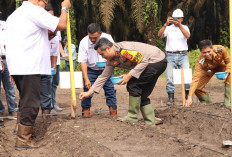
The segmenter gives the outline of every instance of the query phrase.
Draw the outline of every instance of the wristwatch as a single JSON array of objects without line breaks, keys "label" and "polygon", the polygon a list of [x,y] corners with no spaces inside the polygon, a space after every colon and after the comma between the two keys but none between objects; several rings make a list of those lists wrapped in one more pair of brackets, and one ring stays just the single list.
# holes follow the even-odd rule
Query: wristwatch
[{"label": "wristwatch", "polygon": [[60,10],[65,10],[68,14],[69,11],[70,10],[66,7],[64,7]]}]

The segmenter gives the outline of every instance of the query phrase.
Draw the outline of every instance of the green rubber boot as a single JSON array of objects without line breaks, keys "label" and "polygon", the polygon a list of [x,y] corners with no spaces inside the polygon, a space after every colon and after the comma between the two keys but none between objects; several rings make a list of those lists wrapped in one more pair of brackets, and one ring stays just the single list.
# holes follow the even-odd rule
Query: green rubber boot
[{"label": "green rubber boot", "polygon": [[202,103],[211,103],[212,102],[207,92],[204,96],[200,97],[199,96],[199,101]]},{"label": "green rubber boot", "polygon": [[124,117],[119,117],[118,120],[123,121],[132,121],[137,122],[138,120],[138,112],[140,107],[141,101],[141,97],[137,97],[129,96],[129,107],[128,114]]},{"label": "green rubber boot", "polygon": [[141,112],[143,117],[146,124],[149,125],[155,126],[155,113],[152,105],[151,104],[147,104],[149,105],[146,105],[142,107],[141,108]]},{"label": "green rubber boot", "polygon": [[231,88],[230,84],[225,84],[225,92],[224,105],[227,106],[231,106],[231,101],[230,103],[231,99]]}]

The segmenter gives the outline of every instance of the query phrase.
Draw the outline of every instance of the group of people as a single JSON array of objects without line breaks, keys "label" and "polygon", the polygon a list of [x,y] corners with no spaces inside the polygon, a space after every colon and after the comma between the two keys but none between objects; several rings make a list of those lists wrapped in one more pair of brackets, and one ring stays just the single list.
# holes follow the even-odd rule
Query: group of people
[{"label": "group of people", "polygon": [[[157,119],[149,97],[153,90],[160,75],[166,70],[168,100],[167,104],[170,105],[174,103],[174,99],[175,87],[173,83],[173,74],[172,70],[176,68],[189,68],[187,39],[190,38],[190,32],[187,26],[182,24],[184,14],[179,8],[173,12],[172,17],[168,17],[166,22],[158,33],[158,37],[167,37],[166,47],[164,52],[157,47],[145,43],[124,41],[115,43],[111,35],[102,32],[100,26],[95,23],[90,24],[87,29],[88,35],[83,38],[80,42],[78,50],[78,62],[80,62],[84,83],[84,91],[78,96],[81,100],[82,112],[83,117],[90,117],[91,100],[94,93],[99,93],[102,87],[104,89],[106,98],[106,103],[109,108],[109,114],[114,117],[117,117],[117,107],[116,93],[111,79],[115,67],[123,68],[130,70],[128,74],[124,74],[118,84],[125,85],[129,94],[129,108],[126,117],[118,117],[119,121],[138,121],[138,114],[140,109],[145,123],[149,125],[155,126]],[[54,108],[61,110],[55,101],[56,89],[59,83],[59,61],[60,54],[64,57],[69,56],[67,41],[66,39],[64,51],[62,48],[60,31],[66,28],[68,11],[71,6],[70,0],[64,0],[61,5],[62,6],[60,18],[55,17],[52,10],[45,9],[49,0],[29,0],[23,2],[21,6],[9,16],[6,22],[7,29],[6,30],[7,35],[6,42],[0,52],[1,58],[2,71],[1,76],[7,71],[6,78],[2,77],[2,80],[10,80],[11,82],[3,83],[6,93],[11,99],[13,103],[8,103],[8,113],[17,113],[17,124],[15,130],[17,134],[15,149],[22,149],[37,148],[41,144],[34,142],[31,138],[36,118],[41,106],[42,114],[49,114]],[[185,85],[186,97],[187,101],[186,106],[192,105],[192,96],[195,93],[201,102],[210,102],[209,96],[203,89],[215,72],[221,71],[225,71],[227,74],[225,78],[226,90],[225,95],[225,105],[230,105],[230,58],[228,53],[224,47],[220,45],[212,45],[211,40],[204,40],[199,43],[199,47],[201,54],[198,59],[194,73],[192,85]],[[14,85],[15,83],[20,95],[19,103],[17,108],[15,97],[6,91],[14,91]],[[96,63],[100,61],[107,61],[105,68],[99,68]],[[4,113],[4,108],[0,100],[0,113]],[[74,51],[73,57],[74,67],[76,63],[76,55]],[[69,63],[67,60],[64,67],[69,71]],[[75,50],[75,45],[72,45],[73,51]]]}]

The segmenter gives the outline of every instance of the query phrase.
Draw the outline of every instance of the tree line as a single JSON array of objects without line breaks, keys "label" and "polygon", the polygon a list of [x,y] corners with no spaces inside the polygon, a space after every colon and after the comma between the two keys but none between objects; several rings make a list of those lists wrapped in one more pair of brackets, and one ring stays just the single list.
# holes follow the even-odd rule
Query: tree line
[{"label": "tree line", "polygon": [[[86,29],[89,24],[93,22],[100,24],[104,32],[110,33],[116,42],[126,40],[143,42],[158,46],[162,49],[164,49],[165,39],[160,39],[156,36],[158,31],[165,22],[168,16],[171,16],[172,12],[177,8],[183,9],[184,15],[184,23],[190,28],[191,36],[188,41],[189,49],[196,49],[199,41],[205,39],[211,39],[214,44],[221,44],[229,47],[229,0],[71,0],[72,6],[70,10],[70,15],[72,35],[72,42],[76,45],[78,45],[80,41],[87,33]],[[9,15],[22,3],[22,0],[0,0],[0,10],[2,13],[0,16],[0,20],[6,20]],[[56,16],[59,16],[61,11],[61,2],[64,0],[50,0],[50,4],[53,8]],[[61,34],[65,37],[65,31]]]}]

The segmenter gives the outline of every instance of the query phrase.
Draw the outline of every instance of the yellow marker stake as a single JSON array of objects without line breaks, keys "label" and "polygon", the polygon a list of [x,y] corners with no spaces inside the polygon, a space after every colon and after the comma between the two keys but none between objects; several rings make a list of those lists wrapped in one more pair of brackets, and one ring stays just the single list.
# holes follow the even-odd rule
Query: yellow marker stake
[{"label": "yellow marker stake", "polygon": [[70,74],[71,90],[72,97],[71,104],[71,117],[74,118],[75,118],[75,113],[74,111],[76,107],[76,98],[75,87],[74,76],[73,63],[72,52],[71,37],[70,22],[69,13],[67,13],[67,30],[68,46],[69,58],[70,70]]},{"label": "yellow marker stake", "polygon": [[[229,15],[230,19],[230,24],[229,22],[230,28],[230,59],[232,59],[232,51],[231,53],[232,45],[232,31],[231,33],[232,29],[232,0],[229,0],[229,11],[230,17]],[[232,100],[231,102],[231,113],[232,111]],[[232,87],[231,89],[231,99],[232,97]],[[232,66],[231,68],[231,73],[232,71]],[[231,78],[231,83],[232,81],[232,76]]]}]

